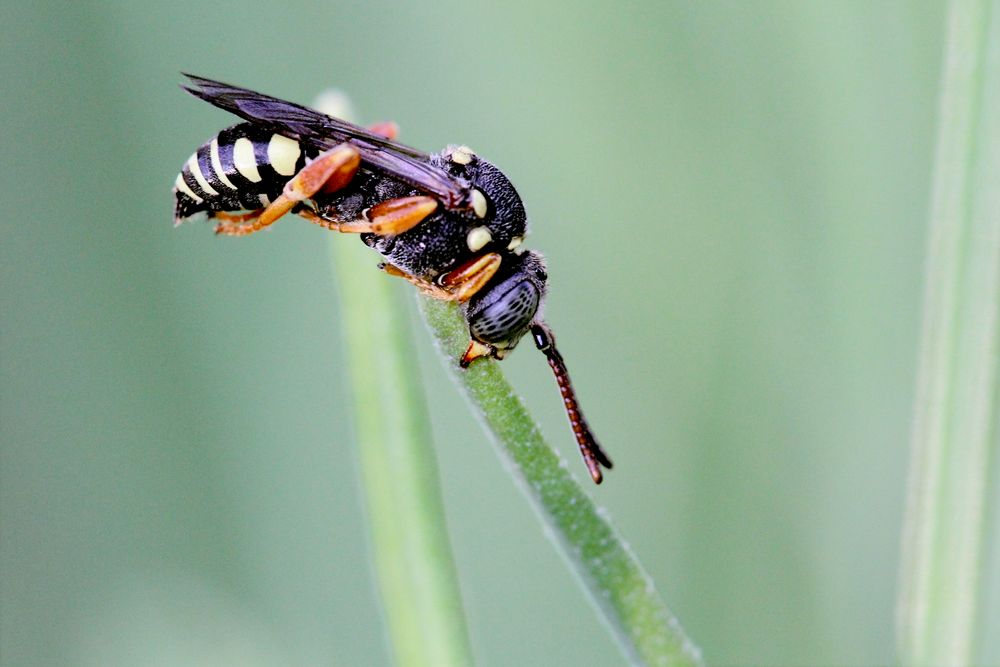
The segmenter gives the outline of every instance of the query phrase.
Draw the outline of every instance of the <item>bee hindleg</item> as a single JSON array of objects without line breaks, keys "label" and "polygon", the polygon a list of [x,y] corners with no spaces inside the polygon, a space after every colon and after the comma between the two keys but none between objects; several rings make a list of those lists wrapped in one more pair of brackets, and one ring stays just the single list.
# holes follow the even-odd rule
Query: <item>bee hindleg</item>
[{"label": "bee hindleg", "polygon": [[413,228],[436,210],[438,206],[437,200],[428,196],[410,196],[383,201],[367,210],[365,214],[367,219],[344,222],[328,219],[305,207],[294,211],[309,221],[331,230],[346,233],[371,233],[383,236],[396,235]]},{"label": "bee hindleg", "polygon": [[487,284],[497,272],[501,262],[501,256],[497,253],[486,253],[469,261],[441,277],[440,283],[452,293],[452,300],[462,303],[468,300]]},{"label": "bee hindleg", "polygon": [[356,174],[360,161],[360,154],[353,146],[342,144],[321,154],[297,173],[284,187],[282,194],[263,210],[257,218],[247,225],[253,228],[247,234],[268,227],[303,201],[312,197],[322,190],[329,192],[344,188]]},{"label": "bee hindleg", "polygon": [[216,235],[243,236],[255,232],[252,223],[261,215],[261,210],[238,214],[220,211],[215,211],[208,214],[211,219],[219,221],[215,228]]},{"label": "bee hindleg", "polygon": [[385,138],[389,140],[394,140],[397,138],[399,131],[398,125],[394,122],[390,121],[385,121],[369,126],[369,131],[377,135]]}]

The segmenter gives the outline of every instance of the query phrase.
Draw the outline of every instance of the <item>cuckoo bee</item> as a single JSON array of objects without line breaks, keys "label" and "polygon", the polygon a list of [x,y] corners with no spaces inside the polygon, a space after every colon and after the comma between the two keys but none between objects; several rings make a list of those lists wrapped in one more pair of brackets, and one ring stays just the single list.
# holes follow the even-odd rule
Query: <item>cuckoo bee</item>
[{"label": "cuckoo bee", "polygon": [[543,256],[521,246],[527,229],[526,211],[518,194],[504,173],[465,146],[450,146],[439,153],[428,154],[396,142],[397,126],[386,122],[366,129],[301,105],[201,77],[185,75],[191,80],[185,91],[245,121],[223,130],[193,153],[175,181],[175,224],[202,213],[214,222],[217,235],[245,236],[266,228],[290,212],[331,231],[355,233],[384,259],[378,266],[386,273],[405,279],[430,296],[459,303],[469,326],[470,344],[459,362],[463,369],[480,357],[504,358],[528,331],[553,371],[581,454],[595,484],[602,482],[602,468],[613,467],[585,421],[551,330],[541,319],[541,306],[546,293],[547,275]]}]

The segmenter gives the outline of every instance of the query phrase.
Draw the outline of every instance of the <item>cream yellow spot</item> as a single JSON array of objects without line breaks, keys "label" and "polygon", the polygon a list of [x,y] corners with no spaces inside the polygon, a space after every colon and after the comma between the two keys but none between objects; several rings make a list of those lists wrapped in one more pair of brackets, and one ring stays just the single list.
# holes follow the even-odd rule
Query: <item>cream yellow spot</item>
[{"label": "cream yellow spot", "polygon": [[259,194],[258,198],[264,208],[268,207],[271,203],[269,197],[265,194]]},{"label": "cream yellow spot", "polygon": [[237,188],[227,177],[221,164],[217,139],[213,138],[210,145],[210,159],[211,165],[219,181],[227,187],[236,191]]},{"label": "cream yellow spot", "polygon": [[508,250],[513,250],[519,246],[520,246],[523,241],[523,237],[517,236],[512,238],[507,247]]},{"label": "cream yellow spot", "polygon": [[477,252],[493,240],[490,230],[484,226],[479,226],[470,230],[467,235],[467,245],[472,252]]},{"label": "cream yellow spot", "polygon": [[193,192],[184,180],[182,175],[178,174],[175,184],[175,189],[193,200],[199,204],[205,200]]},{"label": "cream yellow spot", "polygon": [[262,178],[259,173],[252,143],[249,139],[242,137],[235,142],[233,152],[233,160],[236,168],[242,176],[255,183],[260,182]]},{"label": "cream yellow spot", "polygon": [[197,154],[193,154],[189,159],[187,165],[188,169],[195,179],[202,191],[209,195],[216,195],[220,194],[211,186],[202,173],[197,158]]},{"label": "cream yellow spot", "polygon": [[475,214],[480,218],[485,218],[487,214],[488,204],[485,196],[479,189],[473,189],[471,193],[472,205]]},{"label": "cream yellow spot", "polygon": [[269,142],[267,152],[268,159],[271,165],[278,174],[287,176],[291,176],[295,174],[295,167],[301,152],[300,147],[298,142],[294,140],[275,133]]},{"label": "cream yellow spot", "polygon": [[456,164],[465,165],[469,164],[475,156],[475,154],[473,150],[467,146],[463,145],[453,149],[449,159]]}]

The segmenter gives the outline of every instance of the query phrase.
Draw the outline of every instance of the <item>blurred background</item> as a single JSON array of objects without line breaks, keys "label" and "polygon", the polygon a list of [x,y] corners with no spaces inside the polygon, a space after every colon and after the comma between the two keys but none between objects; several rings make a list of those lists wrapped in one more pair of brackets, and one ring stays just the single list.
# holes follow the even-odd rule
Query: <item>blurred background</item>
[{"label": "blurred background", "polygon": [[[2,260],[0,515],[0,660],[6,665],[385,665],[389,660],[370,566],[328,243],[359,243],[292,219],[248,240],[214,238],[208,226],[171,227],[171,185],[192,150],[234,119],[179,92],[180,70],[191,71],[306,103],[331,85],[349,92],[364,121],[398,120],[404,141],[429,151],[464,142],[503,168],[521,191],[533,223],[530,243],[549,257],[552,291],[547,311],[591,422],[618,465],[602,487],[591,489],[651,572],[662,594],[712,664],[883,664],[893,662],[893,615],[913,391],[944,4],[899,1],[529,2],[123,2],[83,0],[73,3],[6,3],[0,9]],[[446,510],[475,652],[482,665],[616,665],[621,655],[444,372],[421,323],[413,322],[432,415]],[[541,356],[527,346],[503,364],[550,437],[584,479],[552,378]],[[1000,586],[993,571],[987,621],[997,627]],[[980,654],[1000,662],[1000,638]]]}]

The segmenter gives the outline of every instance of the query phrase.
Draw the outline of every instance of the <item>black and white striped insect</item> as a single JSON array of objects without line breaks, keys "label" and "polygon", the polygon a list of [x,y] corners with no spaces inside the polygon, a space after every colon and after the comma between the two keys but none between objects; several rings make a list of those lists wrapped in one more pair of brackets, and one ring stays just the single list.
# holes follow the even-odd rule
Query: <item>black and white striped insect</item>
[{"label": "black and white striped insect", "polygon": [[602,468],[613,467],[582,416],[565,364],[551,332],[540,316],[548,279],[542,255],[521,246],[528,226],[523,203],[505,174],[465,146],[452,146],[430,155],[396,142],[396,124],[384,123],[366,129],[303,106],[216,81],[188,75],[191,85],[184,90],[245,120],[220,132],[191,156],[175,180],[175,224],[202,213],[215,222],[217,235],[244,236],[268,227],[289,212],[332,231],[355,233],[382,256],[381,270],[410,282],[429,295],[460,304],[469,326],[470,343],[459,363],[463,368],[482,356],[503,359],[529,331],[553,370],[580,450],[594,483],[602,482]]}]

